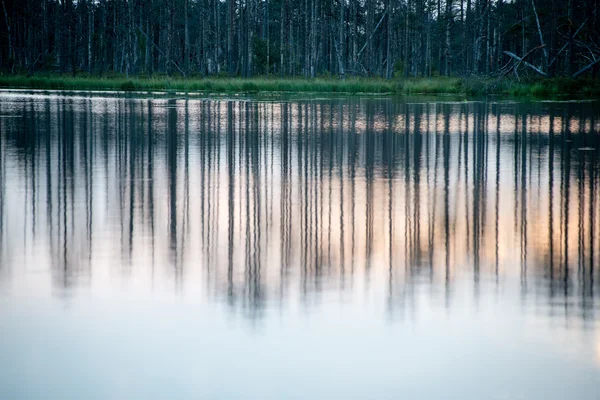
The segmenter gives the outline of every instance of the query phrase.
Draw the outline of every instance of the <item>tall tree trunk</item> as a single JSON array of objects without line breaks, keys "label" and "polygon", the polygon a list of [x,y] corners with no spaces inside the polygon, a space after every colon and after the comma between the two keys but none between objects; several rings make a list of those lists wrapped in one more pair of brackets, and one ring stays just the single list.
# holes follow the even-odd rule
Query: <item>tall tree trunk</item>
[{"label": "tall tree trunk", "polygon": [[117,20],[117,7],[116,0],[113,0],[113,38],[112,42],[113,58],[113,72],[117,72],[118,64],[118,56],[119,38]]},{"label": "tall tree trunk", "polygon": [[[219,7],[220,1],[218,0],[213,0],[216,29],[216,36],[214,39],[214,56],[215,70],[217,74],[220,73],[220,68],[219,51],[221,40],[221,20],[219,11]],[[229,69],[229,64],[228,67]]]},{"label": "tall tree trunk", "polygon": [[269,0],[265,0],[265,35],[267,47],[266,64],[266,74],[267,78],[269,76],[270,66],[270,40],[269,7]]},{"label": "tall tree trunk", "polygon": [[437,0],[437,31],[440,40],[438,42],[439,47],[438,56],[438,63],[437,67],[440,74],[444,73],[444,56],[445,58],[444,51],[444,46],[441,42],[441,38],[443,26],[442,25],[445,20],[447,23],[447,14],[444,14],[444,18],[440,17],[442,16],[441,4],[441,0]]},{"label": "tall tree trunk", "polygon": [[491,57],[490,48],[491,43],[490,28],[491,3],[491,0],[487,0],[486,17],[486,48],[485,67],[485,71],[488,76],[490,72]]},{"label": "tall tree trunk", "polygon": [[449,76],[451,72],[450,70],[451,66],[451,34],[451,29],[454,22],[452,12],[452,0],[446,0],[446,10],[445,15],[446,19],[445,36],[445,52],[444,56],[445,62],[444,71],[445,75]]},{"label": "tall tree trunk", "polygon": [[392,71],[393,63],[391,53],[392,28],[392,21],[393,9],[391,5],[391,0],[387,0],[386,8],[387,8],[387,20],[386,55],[386,70],[385,75],[386,79],[391,79],[392,75]]},{"label": "tall tree trunk", "polygon": [[169,76],[172,74],[173,52],[174,27],[175,19],[175,0],[169,0],[168,16],[167,35],[165,56],[166,60],[166,71]]},{"label": "tall tree trunk", "polygon": [[93,59],[93,49],[92,51],[94,32],[94,10],[95,4],[92,2],[88,4],[88,19],[87,42],[87,65],[88,73],[91,73],[93,69],[92,61]]},{"label": "tall tree trunk", "polygon": [[405,14],[404,39],[404,73],[405,77],[408,77],[410,72],[410,67],[409,60],[410,62],[409,49],[410,45],[409,36],[409,22],[410,4],[410,0],[407,1],[407,6]]},{"label": "tall tree trunk", "polygon": [[49,32],[48,9],[48,0],[43,0],[42,3],[43,10],[42,11],[42,27],[43,35],[41,43],[41,47],[43,59],[43,63],[45,66],[45,62],[49,49]]},{"label": "tall tree trunk", "polygon": [[[152,60],[152,48],[151,43],[148,43],[153,39],[151,34],[146,38],[145,45],[145,70],[146,74],[150,75],[153,73],[152,68],[153,65]],[[151,33],[149,19],[146,13],[145,28],[146,32]]]},{"label": "tall tree trunk", "polygon": [[8,14],[6,8],[5,4],[5,0],[2,0],[3,16],[4,14],[5,24],[7,29],[8,49],[8,64],[10,65],[14,63],[14,56],[13,37],[11,29],[11,26]]},{"label": "tall tree trunk", "polygon": [[573,38],[572,29],[573,23],[572,25],[573,17],[573,6],[572,4],[573,0],[568,0],[567,5],[567,18],[569,22],[568,44],[566,57],[565,62],[565,75],[568,76],[570,75],[572,70],[573,52]]},{"label": "tall tree trunk", "polygon": [[352,7],[352,28],[351,26],[352,34],[352,74],[355,76],[357,72],[357,35],[358,33],[357,28],[358,0],[350,0]]},{"label": "tall tree trunk", "polygon": [[[545,46],[545,43],[543,37],[540,23],[539,18],[535,4],[535,0],[531,0],[532,7],[534,14],[536,22],[539,37],[540,41],[540,45],[543,46],[542,49],[544,56],[544,64],[543,69],[547,69],[546,68],[549,62],[548,56],[548,52]],[[572,27],[572,22],[569,18],[570,22],[570,27]],[[488,13],[488,22],[489,20],[489,11]]]},{"label": "tall tree trunk", "polygon": [[254,31],[253,27],[254,21],[254,0],[247,0],[247,5],[249,2],[249,9],[247,15],[247,36],[246,41],[247,39],[247,69],[246,76],[251,77],[253,73],[253,66],[252,61],[253,55],[252,46]]},{"label": "tall tree trunk", "polygon": [[183,66],[187,74],[189,71],[190,67],[189,63],[190,59],[190,47],[189,30],[188,21],[189,17],[188,10],[188,6],[189,0],[184,0],[184,62]]},{"label": "tall tree trunk", "polygon": [[303,74],[306,78],[310,76],[310,37],[311,39],[309,23],[310,19],[309,4],[309,0],[303,0],[304,12],[304,23],[303,46],[303,54],[304,58],[303,63]]},{"label": "tall tree trunk", "polygon": [[374,24],[374,15],[375,9],[374,4],[375,0],[366,0],[367,10],[366,28],[367,46],[365,61],[363,64],[367,69],[369,76],[372,72],[373,58],[373,52],[372,39]]},{"label": "tall tree trunk", "polygon": [[227,0],[228,14],[227,12],[228,18],[227,28],[228,32],[227,46],[228,62],[228,71],[229,75],[233,75],[235,66],[234,61],[234,25],[234,16],[235,8],[234,10],[235,0]]},{"label": "tall tree trunk", "polygon": [[339,32],[339,48],[338,52],[339,64],[339,73],[341,78],[345,80],[345,43],[346,39],[345,34],[345,9],[344,0],[340,0],[340,9]]},{"label": "tall tree trunk", "polygon": [[211,20],[206,21],[204,17],[208,14],[209,16],[209,10],[207,6],[208,0],[200,0],[197,5],[199,17],[198,22],[200,26],[199,29],[199,36],[197,44],[196,56],[195,57],[196,61],[196,65],[194,67],[195,71],[200,71],[202,76],[205,76],[207,72],[205,66],[206,68],[206,42],[207,28],[206,30],[207,23]]},{"label": "tall tree trunk", "polygon": [[310,59],[310,77],[315,77],[316,62],[317,56],[317,46],[316,39],[318,34],[317,27],[317,0],[311,0],[311,35],[310,46],[311,50]]},{"label": "tall tree trunk", "polygon": [[[471,0],[467,0],[465,17],[466,16],[465,20],[463,24],[464,28],[463,43],[469,44],[474,47],[474,41],[471,35],[472,13],[472,4]],[[466,68],[465,68],[468,73],[473,73],[473,64],[472,66],[473,60],[471,56],[470,58],[472,52],[465,51],[467,60],[465,64]]]},{"label": "tall tree trunk", "polygon": [[477,0],[476,5],[476,18],[477,24],[475,28],[475,40],[473,48],[473,71],[476,75],[480,73],[481,49],[481,44],[483,37],[482,30],[483,32],[482,13],[482,0]]},{"label": "tall tree trunk", "polygon": [[281,76],[284,76],[284,59],[285,37],[286,11],[287,5],[288,0],[282,0],[281,10],[280,15],[280,61],[279,66],[280,72],[279,70]]},{"label": "tall tree trunk", "polygon": [[[495,66],[495,70],[502,65],[502,53],[503,55],[502,39],[500,34],[502,30],[503,22],[503,16],[501,11],[498,12],[497,24],[495,30],[495,56],[496,54],[495,61],[496,65]],[[497,10],[503,10],[503,0],[498,0],[496,8]]]}]

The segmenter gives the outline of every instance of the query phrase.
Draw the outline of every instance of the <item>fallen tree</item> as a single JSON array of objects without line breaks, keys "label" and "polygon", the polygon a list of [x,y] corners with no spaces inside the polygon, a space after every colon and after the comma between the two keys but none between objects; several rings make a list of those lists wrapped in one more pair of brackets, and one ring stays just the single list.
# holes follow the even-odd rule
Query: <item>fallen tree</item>
[{"label": "fallen tree", "polygon": [[[540,45],[530,50],[522,56],[520,56],[510,51],[503,51],[504,54],[510,57],[508,63],[498,71],[498,81],[513,71],[518,80],[520,80],[518,70],[522,65],[532,70],[536,73],[544,77],[548,77],[552,76],[550,69],[554,63],[558,60],[560,55],[568,46],[569,42],[565,43],[554,56],[550,61],[549,54],[546,45],[544,41],[537,11],[534,0],[531,0],[533,11],[535,16]],[[591,61],[587,65],[570,75],[571,78],[576,78],[589,70],[600,62],[600,48],[593,43],[589,44],[582,41],[576,41],[575,44],[586,49],[590,53]],[[539,50],[543,50],[543,55],[542,59],[546,69],[545,71],[543,66],[536,66],[525,60]],[[591,17],[595,16],[597,10],[597,6],[590,16],[584,20],[574,33],[570,37],[571,41],[576,38]]]}]

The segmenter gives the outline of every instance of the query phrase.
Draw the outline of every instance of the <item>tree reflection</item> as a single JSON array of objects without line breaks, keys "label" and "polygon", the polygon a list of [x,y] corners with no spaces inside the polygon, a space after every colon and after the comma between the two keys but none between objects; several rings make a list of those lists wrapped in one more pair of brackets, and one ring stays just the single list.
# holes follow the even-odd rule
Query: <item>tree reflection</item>
[{"label": "tree reflection", "polygon": [[412,290],[442,285],[446,306],[452,302],[453,285],[458,277],[472,277],[476,295],[483,285],[501,285],[503,276],[519,279],[524,301],[544,302],[552,313],[563,312],[591,319],[594,310],[600,223],[598,193],[600,144],[596,103],[411,103],[385,99],[357,99],[280,102],[255,102],[236,100],[135,100],[120,98],[58,97],[40,99],[25,97],[16,105],[1,111],[16,118],[0,118],[0,260],[5,271],[26,260],[40,259],[50,265],[56,289],[93,286],[92,269],[105,268],[125,279],[172,279],[180,291],[201,281],[210,296],[225,298],[230,306],[255,319],[272,303],[284,303],[299,293],[302,303],[319,302],[324,292],[356,290],[357,282],[368,291],[372,282],[385,281],[390,312],[416,300]]}]

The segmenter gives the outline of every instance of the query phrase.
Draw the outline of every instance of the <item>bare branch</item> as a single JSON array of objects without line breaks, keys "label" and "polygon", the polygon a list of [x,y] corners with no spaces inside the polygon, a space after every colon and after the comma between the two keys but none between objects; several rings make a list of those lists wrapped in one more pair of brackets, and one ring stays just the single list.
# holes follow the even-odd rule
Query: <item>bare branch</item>
[{"label": "bare branch", "polygon": [[[537,67],[534,66],[528,62],[523,59],[526,57],[520,57],[513,53],[509,51],[504,51],[504,53],[513,58],[517,60],[518,62],[515,66],[515,71],[521,62],[528,67],[532,69],[539,74],[543,76],[548,76],[547,73],[546,73]],[[527,55],[531,53],[531,51],[527,53]]]},{"label": "bare branch", "polygon": [[[548,67],[549,67],[554,64],[557,60],[559,55],[567,48],[568,44],[568,42],[563,45],[563,46],[557,53],[553,58],[548,65]],[[586,24],[590,17],[588,17],[579,27],[575,32],[573,35],[573,38],[576,37],[585,24]],[[597,10],[597,6],[593,12],[591,16],[594,16]]]},{"label": "bare branch", "polygon": [[[143,34],[147,41],[149,41],[157,50],[161,55],[166,57],[164,53],[144,31],[140,26],[137,26],[138,30]],[[179,66],[175,61],[171,60],[170,61],[178,70],[182,75],[184,77],[188,76],[186,74]]]},{"label": "bare branch", "polygon": [[572,78],[575,78],[580,75],[584,73],[590,69],[599,62],[600,62],[600,58],[599,58],[594,61],[578,71],[572,75]]},{"label": "bare branch", "polygon": [[367,45],[372,38],[375,33],[379,27],[388,11],[388,9],[387,7],[378,23],[373,30],[373,31],[367,40],[364,45],[358,53],[357,52],[356,58],[358,58],[360,56],[367,46]]}]

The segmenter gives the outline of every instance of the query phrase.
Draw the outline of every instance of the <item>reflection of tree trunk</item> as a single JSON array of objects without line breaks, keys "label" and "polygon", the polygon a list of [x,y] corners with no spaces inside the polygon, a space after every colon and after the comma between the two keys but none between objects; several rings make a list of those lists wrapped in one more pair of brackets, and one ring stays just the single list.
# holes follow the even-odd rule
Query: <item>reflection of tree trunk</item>
[{"label": "reflection of tree trunk", "polygon": [[233,243],[235,231],[235,152],[235,138],[233,128],[234,124],[233,103],[229,100],[227,103],[227,162],[228,184],[228,263],[228,294],[233,296],[233,265],[234,243]]},{"label": "reflection of tree trunk", "polygon": [[554,134],[554,112],[552,108],[550,109],[549,130],[549,145],[548,168],[549,183],[548,188],[548,198],[549,202],[548,209],[548,222],[549,230],[548,234],[549,252],[549,271],[550,281],[552,282],[554,278],[554,218],[553,214],[554,194],[554,141],[555,143]]},{"label": "reflection of tree trunk", "polygon": [[169,101],[167,128],[167,151],[168,173],[168,183],[169,187],[168,191],[169,209],[169,236],[170,248],[175,266],[177,263],[177,247],[178,234],[177,221],[177,165],[178,161],[177,148],[177,113],[176,104],[174,100]]}]

